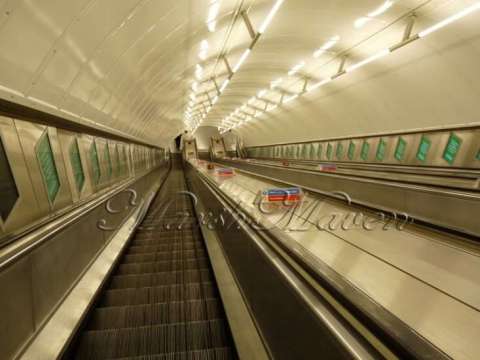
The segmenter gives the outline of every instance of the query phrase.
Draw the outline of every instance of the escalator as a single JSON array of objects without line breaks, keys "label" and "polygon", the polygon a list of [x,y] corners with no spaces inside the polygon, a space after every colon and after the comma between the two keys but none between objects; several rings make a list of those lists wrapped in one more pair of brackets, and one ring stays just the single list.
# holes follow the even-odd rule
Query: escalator
[{"label": "escalator", "polygon": [[225,360],[238,358],[203,240],[193,210],[190,198],[176,194],[187,189],[181,159],[177,158],[173,160],[172,170],[122,257],[106,283],[103,290],[64,357],[66,359],[166,359]]}]

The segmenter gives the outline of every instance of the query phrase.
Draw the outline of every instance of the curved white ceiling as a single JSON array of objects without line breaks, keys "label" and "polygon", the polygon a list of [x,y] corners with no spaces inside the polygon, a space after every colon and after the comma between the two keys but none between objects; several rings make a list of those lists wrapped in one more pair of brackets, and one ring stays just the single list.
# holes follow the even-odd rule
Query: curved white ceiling
[{"label": "curved white ceiling", "polygon": [[[419,23],[430,24],[453,9],[464,7],[475,2],[464,0],[396,0],[392,6],[360,28],[353,26],[356,20],[373,12],[384,4],[384,0],[285,0],[268,28],[255,45],[250,55],[205,117],[201,115],[205,108],[197,103],[209,99],[201,93],[209,92],[211,101],[217,91],[211,77],[215,77],[218,87],[229,74],[221,56],[225,55],[230,65],[234,66],[252,41],[240,14],[241,9],[246,11],[254,29],[258,29],[278,0],[221,0],[214,31],[210,32],[206,23],[213,0],[0,0],[0,96],[4,98],[57,114],[75,121],[110,128],[154,144],[163,145],[185,128],[184,119],[198,63],[203,69],[191,115],[202,120],[201,125],[220,125],[224,118],[277,78],[286,78],[282,86],[286,91],[297,91],[302,82],[297,80],[299,73],[320,79],[339,64],[331,59],[343,51],[350,49],[354,57],[362,58],[401,35],[405,23],[395,21],[419,6]],[[313,52],[336,34],[340,39],[330,51],[317,58],[312,57]],[[307,64],[294,76],[286,76],[290,68],[303,59]],[[198,57],[203,39],[209,43],[204,61]],[[276,102],[275,91],[266,95]]]}]

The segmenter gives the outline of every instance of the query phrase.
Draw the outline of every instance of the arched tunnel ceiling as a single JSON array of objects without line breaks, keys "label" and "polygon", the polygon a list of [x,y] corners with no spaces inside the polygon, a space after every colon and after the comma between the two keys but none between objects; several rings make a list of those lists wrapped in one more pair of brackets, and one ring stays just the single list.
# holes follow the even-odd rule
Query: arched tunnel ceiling
[{"label": "arched tunnel ceiling", "polygon": [[[252,42],[240,12],[246,12],[256,32],[278,0],[0,0],[0,97],[21,103],[77,121],[111,128],[153,144],[164,145],[185,128],[185,114],[195,80],[199,82],[196,98],[191,105],[192,119],[202,120],[201,125],[220,125],[223,119],[276,79],[283,78],[282,88],[294,92],[301,90],[303,74],[320,80],[339,65],[333,59],[341,52],[350,49],[353,57],[363,58],[398,40],[405,26],[404,16],[417,8],[420,23],[429,25],[455,11],[476,2],[464,0],[395,0],[383,14],[374,16],[362,27],[354,27],[355,20],[373,13],[385,4],[384,0],[284,0],[270,25],[258,40],[249,56],[204,118],[199,115],[204,109],[200,102],[209,98],[204,93],[208,90],[211,101],[217,91],[211,77],[215,78],[219,87],[229,74],[221,55],[226,57],[232,68]],[[340,39],[331,49],[315,59],[311,54],[335,35]],[[205,22],[217,2],[219,6],[214,29]],[[307,64],[293,76],[286,75],[291,67],[303,59]],[[204,59],[198,58],[204,39],[209,43]],[[276,102],[275,91],[264,95]],[[202,75],[196,73],[197,64],[203,68]]]}]

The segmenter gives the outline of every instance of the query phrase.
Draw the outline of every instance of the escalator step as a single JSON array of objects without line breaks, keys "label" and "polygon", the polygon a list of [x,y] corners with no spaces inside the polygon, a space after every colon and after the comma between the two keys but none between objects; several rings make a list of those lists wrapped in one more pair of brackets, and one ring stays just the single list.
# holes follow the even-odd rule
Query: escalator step
[{"label": "escalator step", "polygon": [[178,284],[187,283],[208,282],[212,282],[212,276],[208,270],[201,270],[199,271],[189,270],[187,271],[181,271],[165,272],[152,274],[130,275],[119,275],[113,276],[110,285],[110,289],[129,288],[135,288]]},{"label": "escalator step", "polygon": [[175,353],[160,355],[154,355],[138,357],[134,357],[122,358],[118,360],[232,360],[236,358],[233,352],[230,348],[215,348],[215,349],[187,352],[179,353]]},{"label": "escalator step", "polygon": [[95,310],[89,323],[88,330],[95,330],[137,327],[166,324],[190,322],[218,319],[223,317],[221,306],[217,299],[173,302],[132,306],[101,308]]},{"label": "escalator step", "polygon": [[191,242],[195,241],[201,243],[202,243],[199,237],[189,236],[184,236],[175,237],[174,235],[169,238],[170,237],[158,238],[145,238],[139,239],[141,238],[136,238],[130,243],[135,246],[138,245],[157,245],[177,243],[183,241],[187,242]]},{"label": "escalator step", "polygon": [[218,295],[215,286],[210,283],[190,283],[192,284],[164,286],[140,288],[138,289],[127,289],[107,290],[101,300],[99,306],[121,306],[168,302],[184,300],[193,300],[207,298],[216,298]]},{"label": "escalator step", "polygon": [[191,260],[197,258],[203,258],[207,256],[204,250],[197,249],[197,250],[178,251],[167,253],[140,254],[126,254],[122,260],[123,263],[128,263],[151,262],[172,260]]},{"label": "escalator step", "polygon": [[80,339],[76,359],[103,359],[149,355],[158,355],[214,348],[222,348],[229,345],[229,338],[226,332],[227,326],[223,320],[212,320],[196,322],[160,325],[145,327],[90,331],[84,332]]},{"label": "escalator step", "polygon": [[129,247],[128,252],[130,254],[136,254],[155,253],[168,252],[184,250],[194,250],[198,248],[202,249],[202,244],[198,242],[185,242],[182,241],[170,244],[150,245],[133,245]]},{"label": "escalator step", "polygon": [[[153,242],[158,245],[165,244],[169,244],[184,240],[185,241],[201,241],[200,235],[194,234],[187,234],[183,233],[177,234],[171,232],[168,237],[167,235],[159,236],[156,234],[151,234],[148,236],[141,236],[137,235],[132,243],[149,242]],[[141,234],[143,233],[138,233]]]},{"label": "escalator step", "polygon": [[117,275],[138,274],[161,272],[170,271],[190,270],[203,269],[208,269],[209,267],[208,258],[200,258],[196,259],[181,261],[173,261],[151,262],[135,263],[121,264],[118,268],[116,272]]}]

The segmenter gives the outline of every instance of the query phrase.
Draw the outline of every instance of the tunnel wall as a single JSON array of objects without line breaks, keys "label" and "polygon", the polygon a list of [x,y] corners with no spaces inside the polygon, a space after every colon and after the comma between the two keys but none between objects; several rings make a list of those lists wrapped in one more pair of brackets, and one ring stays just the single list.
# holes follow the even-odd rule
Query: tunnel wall
[{"label": "tunnel wall", "polygon": [[438,32],[427,38],[414,42],[363,68],[340,77],[324,87],[303,95],[295,100],[257,118],[236,129],[243,138],[246,146],[252,146],[310,141],[411,130],[439,129],[450,126],[479,123],[480,103],[477,98],[480,91],[480,83],[474,80],[480,78],[480,69],[477,64],[480,51],[480,37],[474,25],[465,20],[465,26],[459,26],[456,31]]}]

